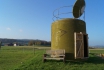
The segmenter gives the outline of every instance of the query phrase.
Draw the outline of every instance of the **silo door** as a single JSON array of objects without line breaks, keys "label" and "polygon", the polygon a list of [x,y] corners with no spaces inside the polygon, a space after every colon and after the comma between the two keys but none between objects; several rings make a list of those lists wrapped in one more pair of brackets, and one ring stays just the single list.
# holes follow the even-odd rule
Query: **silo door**
[{"label": "silo door", "polygon": [[84,43],[83,39],[84,41],[83,37],[84,38],[82,33],[74,33],[74,39],[75,43],[74,41],[75,45],[75,59],[80,58],[84,58]]}]

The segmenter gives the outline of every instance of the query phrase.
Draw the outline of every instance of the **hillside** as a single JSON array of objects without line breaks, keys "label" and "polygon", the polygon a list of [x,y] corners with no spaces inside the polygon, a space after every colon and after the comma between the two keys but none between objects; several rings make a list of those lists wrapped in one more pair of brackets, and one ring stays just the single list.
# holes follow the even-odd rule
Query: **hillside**
[{"label": "hillside", "polygon": [[[2,45],[13,44],[15,43],[21,46],[28,45],[28,44],[32,45],[37,42],[40,42],[41,43],[40,46],[43,42],[46,43],[48,42],[44,40],[39,40],[35,39],[37,40],[33,39],[12,39],[4,38],[0,38],[0,40],[2,43]],[[50,43],[50,42],[49,41],[49,43]],[[33,44],[30,44],[31,43]]]}]

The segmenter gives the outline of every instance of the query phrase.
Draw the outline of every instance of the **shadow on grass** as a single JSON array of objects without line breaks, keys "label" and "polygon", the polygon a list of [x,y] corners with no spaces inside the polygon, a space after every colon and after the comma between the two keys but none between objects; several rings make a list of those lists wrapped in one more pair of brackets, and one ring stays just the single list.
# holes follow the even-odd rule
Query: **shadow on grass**
[{"label": "shadow on grass", "polygon": [[90,53],[90,57],[88,58],[89,59],[84,62],[90,63],[99,64],[103,64],[104,63],[104,59],[100,58],[102,57],[96,56],[99,54],[94,53]]},{"label": "shadow on grass", "polygon": [[99,58],[96,53],[90,53],[89,55],[91,56],[87,59],[74,60],[70,61],[66,61],[66,63],[70,63],[69,62],[73,64],[76,64],[74,63],[79,64],[89,63],[96,64],[104,64],[104,58],[103,60],[100,56]]},{"label": "shadow on grass", "polygon": [[[96,56],[98,55],[94,53],[90,53],[90,57],[88,59],[84,59],[72,60],[67,60],[66,59],[65,64],[70,64],[68,63],[73,64],[83,64],[87,63],[98,64],[104,64],[104,59],[101,59],[103,58]],[[56,62],[63,63],[61,62],[65,63],[61,60],[46,60],[46,62],[55,62],[58,63]]]}]

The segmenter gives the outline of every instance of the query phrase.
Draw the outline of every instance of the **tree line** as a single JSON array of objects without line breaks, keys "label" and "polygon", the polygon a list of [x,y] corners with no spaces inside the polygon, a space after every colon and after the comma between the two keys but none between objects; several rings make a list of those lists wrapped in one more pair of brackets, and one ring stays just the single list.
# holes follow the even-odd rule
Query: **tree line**
[{"label": "tree line", "polygon": [[31,42],[30,40],[28,44],[29,46],[38,45],[43,45],[47,46],[51,45],[51,42],[49,41],[37,40],[31,40]]},{"label": "tree line", "polygon": [[10,43],[14,44],[15,43],[19,45],[20,46],[27,46],[40,45],[45,45],[46,46],[51,45],[51,42],[49,41],[41,40],[35,39],[37,40],[31,39],[10,39],[4,38],[0,38],[0,42],[2,42],[2,45],[5,46],[7,44],[12,44]]}]

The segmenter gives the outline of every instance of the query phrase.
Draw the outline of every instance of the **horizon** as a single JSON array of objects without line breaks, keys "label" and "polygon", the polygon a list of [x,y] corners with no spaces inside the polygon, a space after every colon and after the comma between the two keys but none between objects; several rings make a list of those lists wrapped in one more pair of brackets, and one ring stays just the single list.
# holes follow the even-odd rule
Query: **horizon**
[{"label": "horizon", "polygon": [[[89,45],[89,47],[104,47],[104,45],[92,45],[94,46]],[[18,40],[40,40],[42,39],[15,39]],[[11,38],[0,38],[1,39],[13,39]],[[52,41],[43,40],[41,41],[45,41],[50,42]]]}]

